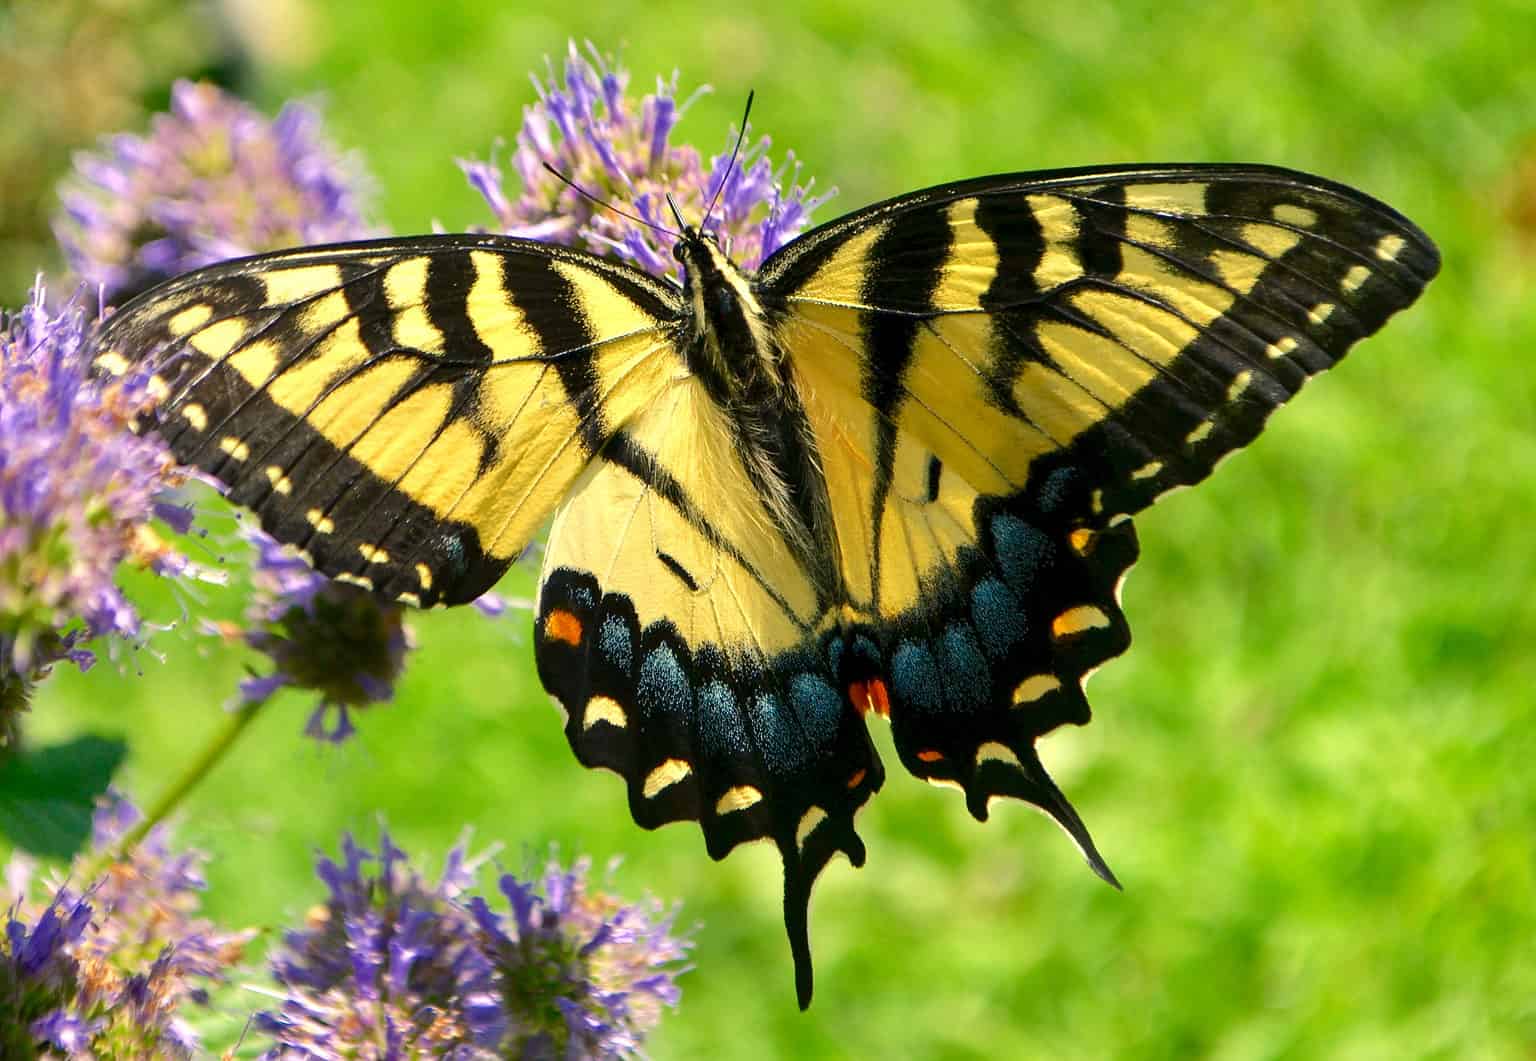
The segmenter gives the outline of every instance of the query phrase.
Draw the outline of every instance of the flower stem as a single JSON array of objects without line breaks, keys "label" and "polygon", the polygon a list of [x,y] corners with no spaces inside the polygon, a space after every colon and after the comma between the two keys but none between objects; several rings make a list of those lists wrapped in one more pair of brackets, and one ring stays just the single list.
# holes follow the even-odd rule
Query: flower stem
[{"label": "flower stem", "polygon": [[266,698],[241,705],[228,715],[224,723],[186,770],[157,800],[138,824],[125,833],[110,852],[103,852],[90,865],[82,880],[83,886],[89,886],[111,863],[127,859],[137,845],[189,795],[224,757],[267,702]]}]

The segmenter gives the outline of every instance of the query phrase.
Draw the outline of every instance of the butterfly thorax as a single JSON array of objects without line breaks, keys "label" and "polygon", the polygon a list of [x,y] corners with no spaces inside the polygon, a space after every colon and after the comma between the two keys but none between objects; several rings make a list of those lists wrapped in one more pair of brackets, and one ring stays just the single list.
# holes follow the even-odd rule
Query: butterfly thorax
[{"label": "butterfly thorax", "polygon": [[690,314],[686,344],[694,369],[705,375],[727,401],[737,402],[765,383],[777,388],[780,357],[769,322],[751,278],[724,253],[714,240],[689,227],[674,247],[674,255],[684,267],[684,295]]},{"label": "butterfly thorax", "polygon": [[726,412],[735,432],[733,443],[775,528],[798,556],[822,603],[828,606],[840,596],[827,489],[804,410],[792,382],[763,296],[750,277],[710,238],[689,227],[676,244],[673,254],[684,267],[684,299],[687,309],[683,344],[691,371],[702,380],[715,402]]}]

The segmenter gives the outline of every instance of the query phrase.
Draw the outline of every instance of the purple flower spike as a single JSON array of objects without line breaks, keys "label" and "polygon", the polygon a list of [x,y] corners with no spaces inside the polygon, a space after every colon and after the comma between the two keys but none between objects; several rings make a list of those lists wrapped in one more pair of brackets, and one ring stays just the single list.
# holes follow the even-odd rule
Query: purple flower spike
[{"label": "purple flower spike", "polygon": [[68,658],[86,667],[94,657],[83,645],[92,638],[115,637],[136,644],[144,624],[115,582],[120,565],[128,562],[168,575],[219,580],[191,563],[162,537],[161,528],[178,531],[188,525],[188,513],[168,496],[186,477],[160,440],[133,435],[130,425],[153,403],[149,373],[132,369],[110,380],[91,377],[86,360],[88,317],[77,300],[51,311],[39,283],[28,304],[15,314],[0,314],[0,686],[24,687],[55,662]]},{"label": "purple flower spike", "polygon": [[[24,856],[14,856],[5,869],[9,908],[7,931],[0,948],[0,1058],[50,1056],[117,1058],[191,1058],[198,1052],[198,1039],[178,1014],[184,1006],[205,1002],[209,985],[224,981],[252,933],[224,933],[197,916],[203,855],[173,852],[163,828],[156,828],[125,860],[114,862],[81,896],[55,879],[39,881]],[[91,848],[77,860],[73,873],[113,847],[138,820],[138,812],[124,801],[112,800],[97,809]]]},{"label": "purple flower spike", "polygon": [[[736,135],[727,136],[724,150],[705,166],[695,148],[669,143],[669,135],[693,98],[678,104],[676,74],[635,103],[626,93],[630,75],[588,45],[585,55],[571,42],[561,77],[549,63],[545,81],[533,81],[540,101],[526,109],[513,160],[523,189],[514,201],[503,190],[501,170],[493,163],[460,161],[467,178],[488,202],[499,228],[508,234],[575,246],[625,259],[658,276],[671,275],[678,266],[671,254],[675,222],[665,201],[669,193],[687,224],[702,224],[706,207],[723,180],[724,187],[707,227],[740,265],[751,270],[806,226],[811,212],[831,196],[811,196],[811,186],[798,184],[800,166],[792,160],[776,169],[766,156],[769,139],[745,140],[740,154],[731,162]],[[547,164],[588,194],[643,219],[643,224],[600,207],[545,169]]]},{"label": "purple flower spike", "polygon": [[[589,889],[585,860],[565,872],[552,863],[536,884],[503,874],[499,887],[510,906],[510,916],[498,915],[482,895],[464,895],[483,859],[466,859],[464,843],[454,849],[437,884],[427,883],[384,835],[377,858],[345,838],[342,864],[322,858],[317,868],[331,896],[303,929],[290,932],[272,959],[272,971],[284,993],[278,1008],[257,1015],[252,1026],[272,1039],[264,1058],[360,1056],[441,1057],[478,1061],[502,1057],[601,1058],[633,1056],[659,1018],[662,1005],[675,1006],[679,996],[675,981],[690,943],[675,937],[654,901],[631,906]],[[376,1053],[381,1040],[397,1053]]]},{"label": "purple flower spike", "polygon": [[78,155],[72,177],[60,188],[63,208],[53,224],[73,272],[114,303],[158,280],[215,261],[282,247],[367,237],[377,231],[364,220],[360,200],[367,181],[355,159],[340,157],[324,136],[319,115],[310,107],[292,102],[270,121],[246,104],[211,85],[182,81],[174,85],[170,113],[157,115],[147,136],[120,135],[105,143],[100,153]]}]

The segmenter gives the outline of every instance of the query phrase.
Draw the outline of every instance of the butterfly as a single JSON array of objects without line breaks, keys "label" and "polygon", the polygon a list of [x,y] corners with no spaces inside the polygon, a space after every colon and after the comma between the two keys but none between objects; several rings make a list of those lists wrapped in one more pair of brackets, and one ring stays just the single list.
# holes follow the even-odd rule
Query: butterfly
[{"label": "butterfly", "polygon": [[1079,816],[1042,767],[1035,741],[1061,724],[1089,721],[1084,678],[1130,643],[1118,587],[1139,551],[1131,517],[1171,490],[1205,479],[1219,459],[1255,439],[1270,413],[1421,293],[1440,265],[1434,244],[1400,213],[1355,190],[1311,175],[1259,165],[1133,165],[992,176],[935,187],[865,208],[800,235],[747,274],[704,232],[685,226],[675,242],[681,284],[578,250],[496,235],[442,234],[295,249],[216,264],[167,281],[128,302],[100,328],[93,364],[114,375],[159,352],[157,428],[180,460],[208,471],[324,574],[414,607],[460,604],[484,594],[549,523],[534,624],[538,676],[565,714],[565,732],[579,761],[619,773],[640,826],[695,819],[715,860],[745,841],[771,840],[784,862],[784,911],[801,1007],[812,997],[808,912],[811,885],[834,854],[865,862],[854,816],[885,780],[865,722],[887,718],[902,765],[918,778],[958,788],[978,820],[998,796],[1028,801],[1052,816],[1103,879],[1115,881]]}]

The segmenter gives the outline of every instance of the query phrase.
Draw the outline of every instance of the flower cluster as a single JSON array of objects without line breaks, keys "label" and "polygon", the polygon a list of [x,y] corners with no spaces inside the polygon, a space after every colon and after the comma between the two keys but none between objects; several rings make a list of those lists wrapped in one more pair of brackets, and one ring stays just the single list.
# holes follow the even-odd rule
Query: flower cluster
[{"label": "flower cluster", "polygon": [[672,922],[654,901],[632,906],[589,889],[584,861],[567,872],[552,864],[535,884],[504,874],[499,887],[511,908],[510,917],[499,916],[482,896],[468,896],[484,858],[468,858],[462,844],[451,851],[441,878],[433,885],[416,872],[386,834],[377,857],[346,839],[341,864],[322,857],[317,868],[331,894],[304,929],[289,933],[270,964],[284,995],[279,1007],[257,1014],[253,1026],[273,1040],[266,1057],[426,1057],[481,1061],[502,1057],[601,1058],[631,1055],[659,1019],[662,1005],[677,1004],[676,979],[690,943],[672,935]]},{"label": "flower cluster", "polygon": [[40,283],[21,312],[0,316],[0,716],[0,743],[4,743],[31,686],[51,664],[67,658],[87,667],[94,657],[83,643],[108,634],[132,641],[141,636],[142,619],[115,582],[119,566],[126,560],[170,576],[214,577],[192,564],[160,535],[157,525],[183,533],[190,528],[191,510],[173,502],[169,493],[185,478],[161,441],[132,434],[131,424],[152,402],[148,372],[132,370],[109,381],[91,378],[87,364],[87,315],[77,301],[50,310]]},{"label": "flower cluster", "polygon": [[[5,942],[0,944],[0,1056],[24,1058],[48,1048],[70,1057],[191,1057],[198,1047],[197,1037],[178,1013],[184,1004],[205,1002],[207,988],[226,979],[252,933],[224,933],[198,916],[202,854],[173,852],[163,829],[155,829],[126,859],[112,863],[82,894],[57,881],[42,886],[25,856],[13,856],[5,871],[9,910]],[[123,800],[106,802],[96,814],[92,848],[75,865],[95,864],[138,821],[138,813]],[[52,895],[46,903],[33,899],[39,889]]]},{"label": "flower cluster", "polygon": [[253,591],[244,624],[220,623],[213,629],[228,640],[239,641],[267,657],[272,666],[268,674],[246,678],[240,685],[240,700],[257,704],[286,687],[318,692],[320,698],[305,727],[306,735],[339,743],[356,732],[351,713],[370,704],[389,701],[414,639],[400,606],[386,602],[355,586],[333,581],[316,572],[299,554],[258,529],[243,532],[255,551],[252,572]]},{"label": "flower cluster", "polygon": [[[501,169],[488,162],[460,162],[469,180],[490,205],[499,227],[508,234],[576,246],[621,257],[661,277],[678,267],[671,253],[675,223],[666,201],[669,194],[687,224],[699,225],[718,191],[719,199],[707,227],[740,265],[751,270],[806,226],[810,213],[829,196],[811,197],[809,185],[798,184],[800,164],[792,158],[776,169],[766,156],[770,141],[765,137],[748,143],[733,157],[736,135],[729,136],[722,152],[705,164],[695,147],[669,143],[670,134],[691,100],[677,102],[677,74],[635,103],[627,94],[628,72],[607,62],[590,44],[586,56],[572,42],[560,76],[550,63],[545,81],[533,80],[540,102],[526,108],[513,161],[523,188],[515,201],[504,192]],[[592,203],[588,195],[638,215],[639,222]]]},{"label": "flower cluster", "polygon": [[174,85],[170,112],[156,117],[149,136],[122,134],[111,139],[103,152],[77,155],[74,175],[61,190],[64,208],[55,223],[55,233],[75,274],[94,288],[99,285],[107,302],[117,302],[163,278],[216,261],[289,246],[365,237],[373,232],[363,218],[359,190],[365,182],[355,161],[341,158],[322,135],[319,116],[312,108],[291,102],[272,120],[212,85],[182,81]]}]

